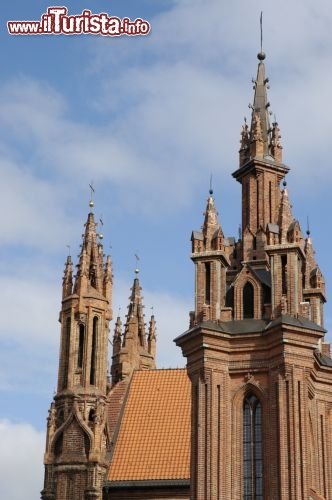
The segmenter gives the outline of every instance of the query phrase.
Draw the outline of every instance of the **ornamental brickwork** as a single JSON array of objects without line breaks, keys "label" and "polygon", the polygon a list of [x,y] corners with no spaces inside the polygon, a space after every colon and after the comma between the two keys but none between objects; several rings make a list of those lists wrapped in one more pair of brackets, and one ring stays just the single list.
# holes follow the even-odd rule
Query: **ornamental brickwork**
[{"label": "ornamental brickwork", "polygon": [[[280,129],[276,120],[271,124],[263,53],[258,53],[259,61],[250,123],[242,126],[238,168],[232,175],[241,184],[242,222],[239,238],[226,237],[221,227],[212,188],[209,193],[201,232],[193,231],[191,240],[195,277],[195,308],[190,313],[189,329],[175,340],[187,360],[186,370],[157,370],[155,366],[156,344],[156,322],[153,315],[146,327],[141,289],[137,273],[134,279],[126,319],[116,318],[113,339],[109,339],[109,323],[112,318],[112,266],[110,257],[105,257],[92,210],[88,215],[76,273],[71,258],[67,258],[63,282],[62,308],[60,313],[61,335],[57,392],[49,409],[45,458],[45,479],[41,500],[173,499],[194,500],[332,500],[332,361],[324,327],[325,281],[316,260],[310,233],[303,234],[299,223],[294,217],[285,178],[290,168],[283,163]],[[112,366],[108,369],[108,342],[112,344]]]},{"label": "ornamental brickwork", "polygon": [[191,500],[301,500],[313,498],[332,499],[332,452],[331,448],[332,390],[332,364],[329,347],[324,341],[323,307],[326,299],[324,278],[316,262],[309,231],[305,238],[298,221],[294,219],[285,180],[289,168],[283,164],[279,125],[275,122],[270,126],[264,60],[266,56],[260,52],[250,128],[246,122],[242,128],[239,167],[232,175],[242,186],[242,231],[239,240],[225,237],[218,221],[213,192],[209,194],[202,231],[192,232],[192,257],[195,267],[195,310],[190,313],[190,329],[176,340],[187,360],[187,369],[192,385],[191,496]]}]

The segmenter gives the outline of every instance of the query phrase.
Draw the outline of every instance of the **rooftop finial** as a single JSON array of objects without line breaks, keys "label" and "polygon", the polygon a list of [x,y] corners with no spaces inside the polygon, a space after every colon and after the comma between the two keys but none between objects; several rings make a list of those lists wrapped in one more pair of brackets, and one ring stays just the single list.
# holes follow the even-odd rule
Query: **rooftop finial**
[{"label": "rooftop finial", "polygon": [[309,220],[309,216],[307,216],[307,229],[306,233],[309,238],[310,235],[310,229]]},{"label": "rooftop finial", "polygon": [[213,190],[212,183],[213,177],[211,173],[210,178],[210,186],[209,193],[212,197],[213,194]]},{"label": "rooftop finial", "polygon": [[92,208],[94,207],[93,194],[94,196],[95,190],[93,186],[93,181],[91,181],[90,185],[89,183],[90,191],[90,198],[89,207]]},{"label": "rooftop finial", "polygon": [[[99,219],[101,225],[101,229],[102,228],[104,224],[103,222],[102,215],[101,215]],[[102,240],[104,236],[103,237],[103,233],[102,232],[98,234],[99,239]]]},{"label": "rooftop finial", "polygon": [[263,51],[263,13],[261,10],[260,19],[260,51],[257,55],[258,59],[261,61],[263,61],[264,60],[266,56],[264,52]]},{"label": "rooftop finial", "polygon": [[71,255],[71,247],[69,244],[67,245],[66,246],[68,250],[68,257],[72,256]]},{"label": "rooftop finial", "polygon": [[136,263],[135,274],[138,275],[140,270],[139,271],[138,263],[140,259],[138,255],[136,254],[138,253],[135,253]]}]

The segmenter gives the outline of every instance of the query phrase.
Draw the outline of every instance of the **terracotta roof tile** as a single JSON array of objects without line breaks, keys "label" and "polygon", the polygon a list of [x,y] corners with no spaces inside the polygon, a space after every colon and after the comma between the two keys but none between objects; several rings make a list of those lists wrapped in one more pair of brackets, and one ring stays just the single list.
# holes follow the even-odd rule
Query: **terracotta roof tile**
[{"label": "terracotta roof tile", "polygon": [[145,370],[134,372],[130,386],[111,463],[108,480],[113,481],[164,479],[185,479],[190,478],[190,445],[191,385],[185,369],[168,369],[166,370]]},{"label": "terracotta roof tile", "polygon": [[108,402],[109,400],[108,409],[108,427],[110,438],[112,439],[119,417],[123,402],[127,391],[128,385],[128,380],[122,380],[113,387],[108,395]]}]

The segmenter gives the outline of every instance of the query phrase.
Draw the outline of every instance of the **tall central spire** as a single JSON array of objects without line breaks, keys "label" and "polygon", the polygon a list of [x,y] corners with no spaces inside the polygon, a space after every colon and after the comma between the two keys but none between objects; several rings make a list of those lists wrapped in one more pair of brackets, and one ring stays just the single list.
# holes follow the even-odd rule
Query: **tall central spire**
[{"label": "tall central spire", "polygon": [[[269,113],[268,109],[270,105],[267,98],[268,79],[265,75],[265,67],[264,60],[266,56],[264,52],[259,52],[257,56],[259,61],[256,80],[254,82],[255,93],[253,103],[251,107],[252,111],[252,115],[250,133],[250,137],[251,141],[256,140],[260,140],[263,145],[263,156],[266,156],[270,154],[270,130]],[[259,137],[256,137],[257,132],[259,133]],[[259,132],[257,130],[259,128]]]},{"label": "tall central spire", "polygon": [[[265,53],[261,50],[257,55],[259,61],[256,78],[253,82],[254,94],[253,103],[248,106],[252,110],[250,127],[247,126],[246,118],[241,132],[240,161],[239,170],[242,174],[241,168],[245,166],[252,160],[261,160],[271,162],[281,165],[282,163],[282,151],[280,130],[275,118],[271,127],[270,120],[270,105],[267,94],[269,80],[266,76],[265,71],[265,65],[264,61],[266,57]],[[237,178],[239,176],[233,175]],[[286,167],[282,165],[282,168]]]}]

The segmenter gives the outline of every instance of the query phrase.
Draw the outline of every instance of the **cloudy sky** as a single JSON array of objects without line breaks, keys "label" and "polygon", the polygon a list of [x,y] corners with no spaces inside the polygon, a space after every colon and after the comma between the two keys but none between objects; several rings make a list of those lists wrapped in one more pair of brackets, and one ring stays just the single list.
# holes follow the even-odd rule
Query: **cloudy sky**
[{"label": "cloudy sky", "polygon": [[[55,36],[15,37],[7,34],[7,20],[39,19],[50,4],[43,0],[12,0],[1,6],[0,151],[1,194],[0,199],[0,301],[1,307],[0,346],[0,497],[14,499],[36,499],[42,486],[42,461],[45,421],[56,383],[58,358],[60,287],[68,244],[75,259],[88,209],[90,181],[95,185],[95,214],[103,219],[105,252],[111,252],[114,265],[114,310],[124,317],[135,265],[134,254],[138,251],[147,316],[153,306],[158,323],[159,366],[184,366],[184,362],[172,339],[186,329],[193,302],[193,268],[189,258],[191,230],[200,228],[211,175],[224,233],[236,236],[240,219],[240,187],[230,175],[237,168],[240,128],[253,94],[251,79],[256,74],[259,45],[259,14],[264,10],[264,47],[271,89],[268,97],[281,128],[285,162],[292,168],[287,180],[294,213],[305,229],[308,214],[317,258],[329,285],[332,281],[330,258],[332,199],[331,195],[332,73],[332,9],[328,2],[305,0],[298,2],[195,0],[70,0],[66,4],[71,14],[78,14],[85,8],[121,17],[146,18],[152,25],[148,37]],[[326,306],[326,327],[332,326],[332,311]]]}]

